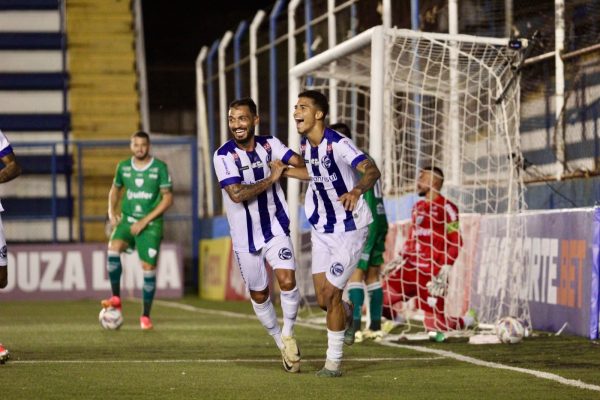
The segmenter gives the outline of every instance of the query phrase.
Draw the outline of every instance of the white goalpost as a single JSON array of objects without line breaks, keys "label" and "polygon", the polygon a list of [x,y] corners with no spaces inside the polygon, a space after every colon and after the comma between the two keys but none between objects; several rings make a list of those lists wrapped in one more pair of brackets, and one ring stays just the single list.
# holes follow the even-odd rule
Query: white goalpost
[{"label": "white goalpost", "polygon": [[[343,122],[352,127],[353,140],[375,160],[382,172],[382,185],[392,234],[388,236],[386,254],[388,259],[395,257],[401,248],[410,211],[416,200],[415,186],[419,168],[429,164],[442,168],[446,177],[442,194],[458,206],[461,218],[461,233],[464,242],[458,259],[452,270],[446,312],[456,316],[470,308],[476,309],[481,322],[493,323],[501,317],[509,315],[530,321],[527,298],[527,273],[520,250],[525,233],[519,214],[524,209],[523,188],[519,167],[521,160],[519,141],[519,79],[513,79],[512,68],[523,56],[508,46],[508,39],[504,39],[419,32],[378,26],[370,29],[292,68],[289,73],[289,105],[292,110],[299,92],[309,89],[319,90],[329,97],[332,89],[338,101],[330,105],[338,119],[328,123]],[[291,230],[301,269],[310,266],[310,251],[302,248],[298,234],[303,192],[298,181],[288,180],[288,195],[292,224]],[[294,123],[290,117],[289,147],[299,149],[299,140]]]}]

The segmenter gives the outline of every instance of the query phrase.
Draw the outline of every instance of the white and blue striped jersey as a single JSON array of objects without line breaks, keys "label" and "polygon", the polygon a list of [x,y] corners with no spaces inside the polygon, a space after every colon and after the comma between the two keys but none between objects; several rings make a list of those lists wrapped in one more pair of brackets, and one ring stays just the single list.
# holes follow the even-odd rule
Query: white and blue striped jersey
[{"label": "white and blue striped jersey", "polygon": [[[0,157],[3,157],[14,152],[8,140],[1,130],[0,132]],[[0,212],[4,211],[3,207],[0,202]]]},{"label": "white and blue striped jersey", "polygon": [[233,202],[224,188],[232,184],[252,184],[267,178],[270,174],[269,161],[278,159],[287,164],[289,160],[295,153],[273,136],[255,136],[256,145],[254,151],[248,152],[238,147],[233,139],[224,144],[214,153],[213,162],[216,174],[221,187],[234,250],[240,252],[255,252],[259,250],[274,237],[284,235],[289,235],[289,213],[287,204],[279,182],[277,182],[255,198],[239,203]]},{"label": "white and blue striped jersey", "polygon": [[356,147],[352,140],[336,131],[326,128],[321,143],[316,147],[312,147],[305,136],[301,138],[301,154],[307,167],[310,179],[305,199],[305,212],[308,220],[317,232],[327,233],[353,231],[369,225],[372,221],[372,215],[362,195],[359,199],[353,212],[346,211],[338,198],[353,189],[359,180],[359,175],[355,169],[358,164],[368,157]]}]

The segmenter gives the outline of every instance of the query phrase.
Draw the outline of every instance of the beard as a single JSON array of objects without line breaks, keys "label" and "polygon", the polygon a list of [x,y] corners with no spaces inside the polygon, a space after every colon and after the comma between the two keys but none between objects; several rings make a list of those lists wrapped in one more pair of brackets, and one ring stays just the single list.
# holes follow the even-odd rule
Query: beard
[{"label": "beard", "polygon": [[147,152],[143,152],[145,153],[138,153],[134,154],[134,157],[138,160],[142,161],[146,159],[149,153]]},{"label": "beard", "polygon": [[234,136],[234,141],[238,144],[242,145],[246,145],[250,143],[254,137],[255,132],[255,128],[254,127],[247,129],[247,136],[246,134],[245,138],[239,139]]}]

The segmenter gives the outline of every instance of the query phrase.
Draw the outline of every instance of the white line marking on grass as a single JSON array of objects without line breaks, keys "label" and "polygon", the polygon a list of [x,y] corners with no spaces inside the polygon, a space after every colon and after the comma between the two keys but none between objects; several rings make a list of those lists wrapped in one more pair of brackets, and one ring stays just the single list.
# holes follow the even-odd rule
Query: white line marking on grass
[{"label": "white line marking on grass", "polygon": [[[410,346],[382,341],[380,342],[375,342],[385,346],[400,348],[433,354],[480,366],[497,369],[502,369],[526,374],[534,376],[538,378],[550,380],[568,386],[600,392],[600,386],[586,383],[579,380],[569,379],[563,377],[555,374],[536,370],[510,366],[498,363],[485,361],[474,358],[449,351],[436,349],[414,345]],[[231,312],[204,309],[194,306],[165,301],[156,300],[155,304],[157,303],[168,307],[177,308],[189,311],[242,318],[256,319],[256,317],[248,315]],[[298,325],[313,329],[325,330],[325,327],[303,322],[297,322]]]},{"label": "white line marking on grass", "polygon": [[[204,364],[221,363],[225,364],[230,363],[282,363],[281,358],[276,359],[181,359],[141,360],[21,360],[9,361],[10,364],[129,364],[136,364],[153,363],[160,364],[189,363],[197,363]],[[444,357],[422,357],[418,358],[414,357],[389,357],[385,358],[352,358],[344,359],[344,362],[378,362],[417,361],[431,361],[446,358]],[[302,362],[324,362],[326,359],[303,359]]]},{"label": "white line marking on grass", "polygon": [[494,362],[490,362],[481,360],[471,357],[448,351],[418,346],[411,346],[387,342],[380,342],[381,345],[415,350],[421,352],[440,355],[444,357],[451,358],[456,360],[490,368],[507,370],[532,375],[542,379],[546,379],[570,386],[596,391],[600,391],[600,386],[586,383],[579,380],[568,379],[555,374],[536,370],[509,366]]}]

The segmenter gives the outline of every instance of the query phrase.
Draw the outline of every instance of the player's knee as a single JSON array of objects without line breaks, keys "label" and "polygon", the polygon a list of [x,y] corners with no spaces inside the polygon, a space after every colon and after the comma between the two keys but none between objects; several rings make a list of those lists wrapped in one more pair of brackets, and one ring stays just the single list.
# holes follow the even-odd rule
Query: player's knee
[{"label": "player's knee", "polygon": [[287,278],[278,281],[279,283],[280,289],[284,291],[288,291],[292,290],[296,287],[296,283],[294,278],[292,277],[285,277]]},{"label": "player's knee", "polygon": [[258,304],[262,304],[268,300],[269,296],[269,293],[268,286],[265,290],[261,291],[250,291],[250,295],[253,301]]}]

